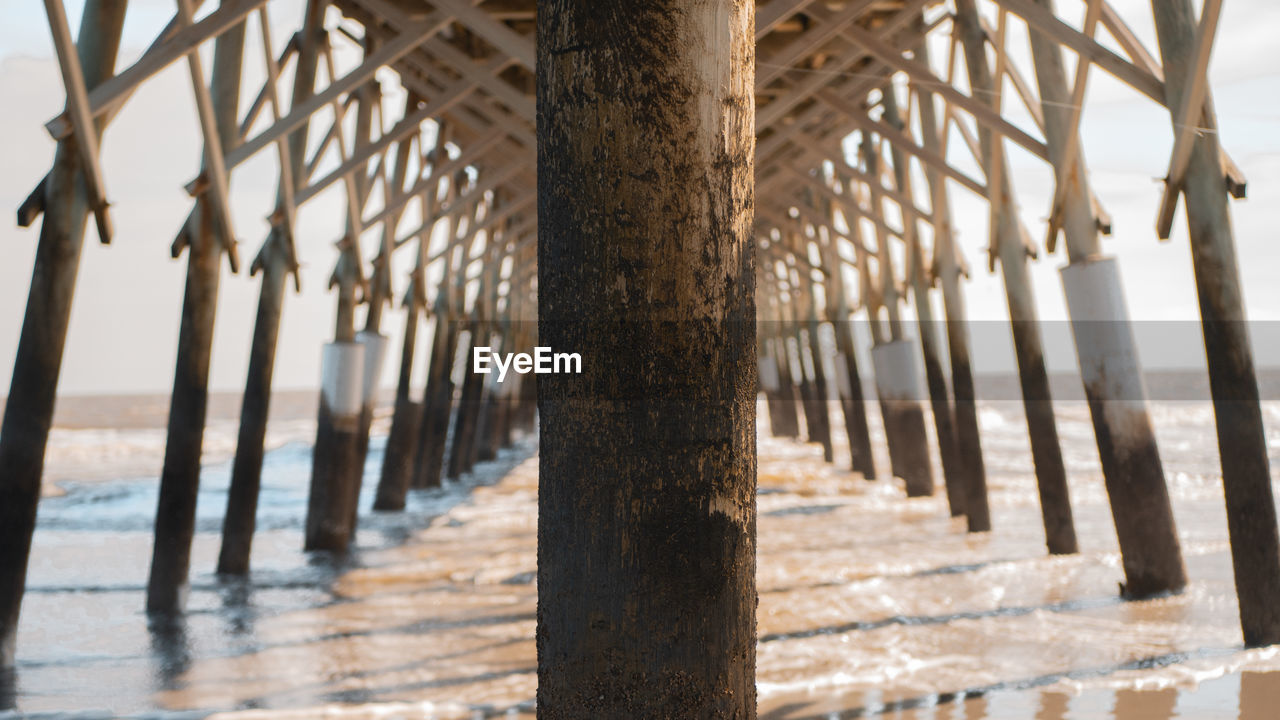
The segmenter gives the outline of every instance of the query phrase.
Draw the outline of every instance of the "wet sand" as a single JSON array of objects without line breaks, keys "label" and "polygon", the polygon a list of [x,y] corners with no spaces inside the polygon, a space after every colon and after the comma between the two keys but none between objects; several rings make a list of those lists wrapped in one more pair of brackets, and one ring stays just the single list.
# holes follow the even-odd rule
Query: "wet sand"
[{"label": "wet sand", "polygon": [[[880,716],[915,719],[1194,718],[1274,718],[1280,705],[1280,648],[1241,649],[1222,502],[1212,449],[1212,410],[1204,403],[1157,403],[1153,409],[1192,585],[1182,595],[1140,602],[1119,600],[1120,563],[1084,405],[1063,403],[1059,411],[1082,550],[1077,556],[1047,558],[1017,403],[988,403],[981,411],[996,531],[966,536],[963,521],[948,519],[944,496],[906,500],[897,480],[869,481],[847,471],[847,447],[837,446],[836,465],[823,464],[819,447],[770,438],[762,427],[759,455],[759,716],[792,720]],[[413,496],[407,515],[363,515],[358,552],[342,566],[302,556],[296,514],[305,497],[306,445],[287,445],[269,456],[265,523],[256,550],[252,584],[220,584],[208,572],[216,555],[222,466],[207,468],[191,612],[182,626],[148,628],[140,607],[150,540],[146,494],[120,499],[154,482],[126,486],[88,503],[83,488],[51,501],[37,539],[13,701],[29,713],[101,709],[102,713],[229,718],[434,718],[531,717],[537,677],[534,650],[537,462],[534,438],[529,438],[460,484]],[[375,478],[381,441],[375,441],[366,478]],[[874,426],[879,468],[888,468],[878,426]]]}]

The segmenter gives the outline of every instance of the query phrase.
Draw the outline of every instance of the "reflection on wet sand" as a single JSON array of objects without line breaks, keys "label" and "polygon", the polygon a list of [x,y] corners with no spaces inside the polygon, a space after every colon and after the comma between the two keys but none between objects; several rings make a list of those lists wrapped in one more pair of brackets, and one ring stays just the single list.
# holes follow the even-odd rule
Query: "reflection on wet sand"
[{"label": "reflection on wet sand", "polygon": [[[1083,551],[1078,556],[1046,557],[1032,476],[999,448],[1017,428],[1015,409],[993,412],[991,485],[995,533],[967,536],[962,520],[950,520],[943,496],[906,500],[895,482],[867,482],[838,468],[821,462],[821,449],[761,437],[759,471],[759,705],[761,718],[819,720],[881,716],[913,720],[1014,720],[1215,718],[1272,719],[1280,706],[1280,654],[1273,649],[1241,651],[1221,500],[1195,479],[1171,481],[1192,585],[1181,595],[1131,603],[1118,600],[1119,560],[1096,465],[1078,472],[1077,520]],[[38,621],[24,647],[61,647],[62,656],[29,660],[0,698],[28,712],[105,707],[124,713],[159,708],[176,715],[217,711],[219,720],[387,716],[414,718],[532,717],[535,688],[537,458],[526,443],[523,459],[508,456],[502,472],[439,502],[427,527],[390,526],[342,565],[316,557],[299,577],[288,574],[301,557],[280,552],[278,568],[259,571],[253,583],[197,579],[191,612],[183,623],[151,625],[143,643],[133,643],[141,587],[83,595],[68,578],[46,581],[49,614],[95,613],[116,619],[117,638]],[[1084,409],[1062,420],[1065,434],[1088,422]],[[289,544],[297,538],[286,534],[263,542]],[[151,680],[134,685],[132,668]],[[83,696],[66,689],[73,677]]]}]

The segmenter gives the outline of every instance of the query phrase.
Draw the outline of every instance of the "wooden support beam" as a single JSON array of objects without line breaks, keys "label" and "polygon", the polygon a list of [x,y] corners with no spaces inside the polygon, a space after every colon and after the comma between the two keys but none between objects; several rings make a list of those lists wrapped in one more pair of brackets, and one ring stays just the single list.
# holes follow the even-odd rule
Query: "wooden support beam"
[{"label": "wooden support beam", "polygon": [[806,9],[815,0],[770,0],[765,4],[757,7],[756,14],[755,36],[758,41],[788,18]]},{"label": "wooden support beam", "polygon": [[887,140],[920,160],[927,165],[931,165],[981,197],[988,197],[988,187],[951,166],[944,158],[923,148],[904,132],[891,127],[882,122],[873,121],[861,110],[843,98],[828,90],[821,90],[815,93],[819,99],[843,113],[852,120],[855,125],[867,132],[878,133]]},{"label": "wooden support beam", "polygon": [[[1212,103],[1183,103],[1200,74],[1192,71],[1207,40],[1205,23],[1209,5],[1198,26],[1190,0],[1155,0],[1151,3],[1171,108],[1187,105],[1206,110],[1193,116],[1212,131],[1192,136],[1191,156],[1183,178],[1183,195],[1215,420],[1233,568],[1244,645],[1252,647],[1280,644],[1280,606],[1274,600],[1280,596],[1280,542],[1266,430],[1262,411],[1230,213],[1230,203],[1223,188],[1221,154]],[[1178,116],[1170,113],[1174,135],[1182,132]]]},{"label": "wooden support beam", "polygon": [[[1165,178],[1166,185],[1157,219],[1157,234],[1160,240],[1168,240],[1184,177],[1190,160],[1194,139],[1201,133],[1200,124],[1208,97],[1208,66],[1223,0],[1205,0],[1191,49],[1192,55],[1187,67],[1187,76],[1183,83],[1177,107],[1173,114],[1175,139],[1168,171]],[[1172,98],[1169,103],[1172,111]]]},{"label": "wooden support beam", "polygon": [[[285,232],[284,244],[289,257],[288,266],[295,278],[295,284],[300,283],[296,253],[296,183],[293,173],[293,159],[287,139],[282,137],[276,141],[279,172],[277,187],[279,221]],[[278,90],[280,67],[272,50],[271,27],[267,10],[263,6],[258,13],[264,64],[267,76],[264,86],[264,93],[271,105],[273,119],[278,122],[282,115],[282,105]],[[296,33],[290,41],[290,46],[296,46],[298,37]],[[285,58],[290,53],[286,49]]]},{"label": "wooden support beam", "polygon": [[[383,208],[364,221],[366,226],[378,223],[391,213],[395,212],[411,198],[430,186],[438,183],[440,178],[450,176],[453,172],[478,161],[484,153],[495,146],[504,139],[502,133],[495,130],[492,138],[478,145],[474,152],[466,152],[438,169],[433,169],[429,175],[420,179],[402,196],[386,203]],[[497,183],[487,184],[481,192],[492,188],[508,179],[528,165],[525,159],[521,158],[504,166],[498,172],[501,178]],[[450,203],[446,202],[437,213],[445,214],[456,209],[461,200]],[[481,176],[487,182],[493,179],[488,176]]]},{"label": "wooden support beam", "polygon": [[[811,54],[840,33],[843,29],[861,16],[874,0],[852,0],[836,13],[829,13],[819,5],[810,13],[820,21],[817,25],[802,33],[788,44],[776,52],[765,58],[758,58],[755,82],[757,88],[763,88],[789,71],[795,64]],[[853,62],[860,58],[854,57]]]},{"label": "wooden support beam", "polygon": [[1002,7],[1017,14],[1035,29],[1045,33],[1063,46],[1072,50],[1159,104],[1165,105],[1165,94],[1163,81],[1150,72],[1131,63],[1100,44],[1091,37],[1081,33],[1060,20],[1051,12],[1029,0],[994,0]]},{"label": "wooden support beam", "polygon": [[[391,144],[402,140],[419,129],[422,122],[439,116],[467,96],[477,86],[465,80],[454,84],[450,89],[422,107],[408,114],[382,137],[357,150],[353,155],[324,177],[311,183],[298,193],[299,203],[304,203],[350,172],[364,166],[373,155],[384,150]],[[486,135],[482,143],[501,141],[506,132],[495,129]],[[410,190],[409,195],[415,194]]]},{"label": "wooden support beam", "polygon": [[[1055,190],[1050,209],[1046,241],[1047,250],[1052,253],[1063,224],[1064,204],[1072,174],[1078,171],[1083,173],[1083,168],[1078,168],[1080,135],[1079,127],[1082,116],[1090,64],[1088,57],[1081,55],[1076,65],[1066,129],[1063,138],[1063,146],[1054,164],[1055,176]],[[1102,0],[1085,0],[1088,4],[1083,29],[1084,35],[1092,39],[1102,11]],[[1037,32],[1033,26],[1030,32]]]},{"label": "wooden support beam", "polygon": [[535,69],[535,55],[533,39],[520,34],[493,18],[484,10],[474,6],[469,0],[433,0],[432,5],[453,15],[459,22],[484,39],[501,52],[513,57],[529,70]]},{"label": "wooden support beam", "polygon": [[445,28],[452,19],[448,14],[437,11],[430,14],[425,20],[403,26],[402,32],[366,58],[361,64],[341,78],[332,77],[328,87],[297,105],[281,120],[228,153],[225,162],[227,169],[233,169],[260,150],[298,127],[308,120],[311,115],[361,86],[380,68],[396,61],[416,48],[428,38]]},{"label": "wooden support beam", "polygon": [[44,0],[53,40],[66,93],[67,112],[70,116],[75,135],[90,207],[94,213],[97,230],[101,244],[110,244],[112,237],[112,227],[99,158],[98,132],[91,113],[85,79],[67,19],[63,0]]},{"label": "wooden support beam", "polygon": [[[189,72],[203,140],[204,169],[202,175],[206,179],[204,192],[210,201],[203,211],[213,211],[220,243],[226,252],[232,273],[237,273],[239,269],[238,251],[230,205],[228,172],[223,162],[223,145],[215,116],[214,103],[206,83],[198,45],[187,53]],[[192,0],[177,0],[179,11],[178,16],[181,27],[189,27],[193,24],[194,12]]]},{"label": "wooden support beam", "polygon": [[[89,114],[96,118],[111,110],[124,101],[145,81],[185,55],[190,49],[218,36],[243,21],[244,17],[268,0],[225,0],[219,8],[184,30],[180,30],[179,18],[175,17],[160,35],[160,39],[155,43],[130,67],[96,86],[88,95]],[[65,113],[48,121],[45,126],[52,137],[62,139],[73,131],[72,123]],[[193,9],[203,4],[203,0],[194,0]]]},{"label": "wooden support beam", "polygon": [[[787,90],[785,95],[772,100],[757,111],[756,124],[757,133],[763,129],[773,126],[797,105],[809,99],[843,73],[849,70],[867,56],[868,52],[860,48],[853,48],[818,68],[814,68]],[[903,8],[881,27],[880,31],[888,37],[905,27],[930,0],[905,0]]]},{"label": "wooden support beam", "polygon": [[1048,150],[1045,144],[1007,121],[988,105],[956,90],[952,85],[942,82],[928,66],[904,57],[872,33],[853,24],[843,29],[841,34],[859,47],[865,48],[890,65],[904,72],[913,80],[919,83],[928,83],[947,101],[970,112],[977,122],[987,125],[993,131],[1018,144],[1040,159],[1048,161]]}]

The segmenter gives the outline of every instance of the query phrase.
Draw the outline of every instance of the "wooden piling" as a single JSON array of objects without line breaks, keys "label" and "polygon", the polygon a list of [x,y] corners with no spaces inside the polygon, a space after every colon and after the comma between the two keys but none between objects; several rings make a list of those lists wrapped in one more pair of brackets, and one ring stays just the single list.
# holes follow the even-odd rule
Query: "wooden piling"
[{"label": "wooden piling", "polygon": [[[1200,127],[1211,128],[1188,139],[1192,144],[1181,185],[1185,205],[1216,421],[1235,580],[1243,634],[1246,645],[1256,646],[1280,643],[1280,547],[1268,456],[1223,173],[1213,104],[1206,88],[1203,109],[1194,113]],[[1191,4],[1186,0],[1152,2],[1165,74],[1166,102],[1171,109],[1181,106],[1192,76],[1196,23]],[[1204,67],[1196,68],[1194,82],[1206,82]],[[1174,117],[1174,135],[1187,131]]]},{"label": "wooden piling", "polygon": [[259,264],[261,273],[259,301],[251,344],[246,384],[242,397],[239,429],[222,529],[222,541],[216,573],[226,575],[244,575],[249,572],[252,541],[256,526],[256,518],[265,450],[265,440],[275,356],[287,275],[286,252],[278,230],[273,230],[263,249]]},{"label": "wooden piling", "polygon": [[360,413],[364,403],[364,346],[357,341],[354,324],[359,259],[353,243],[348,240],[342,244],[339,261],[332,282],[337,288],[337,313],[334,342],[327,346],[324,386],[320,395],[303,550],[341,554],[346,552],[354,536],[354,520],[361,472],[359,446]]},{"label": "wooden piling", "polygon": [[537,374],[541,420],[538,561],[538,709],[547,720],[677,717],[756,718],[755,701],[755,316],[752,226],[754,121],[754,2],[735,0],[711,4],[681,0],[606,6],[582,0],[549,0],[538,7],[537,44],[539,275],[539,343],[559,351],[582,352],[583,374]]},{"label": "wooden piling", "polygon": [[455,415],[446,469],[446,476],[451,479],[456,479],[471,469],[470,454],[479,402],[479,394],[484,376],[475,372],[470,360],[474,348],[484,342],[483,337],[482,323],[474,318],[467,323],[466,339],[459,341],[463,359],[463,378]]},{"label": "wooden piling", "polygon": [[[867,481],[875,479],[876,473],[866,414],[866,407],[850,315],[850,304],[843,271],[844,264],[837,247],[838,238],[834,234],[826,236],[826,243],[820,243],[820,252],[824,264],[828,269],[824,290],[835,343],[834,372],[844,374],[844,382],[837,385],[840,390],[840,403],[851,453],[851,469],[862,474]],[[828,202],[825,214],[831,218],[832,208]],[[834,220],[831,226],[834,233]]]},{"label": "wooden piling", "polygon": [[[1054,415],[1033,293],[1027,267],[1028,256],[1032,252],[1021,226],[1000,138],[994,137],[988,127],[980,126],[979,135],[988,179],[997,178],[987,189],[992,210],[992,253],[998,258],[1003,277],[1023,401],[1037,482],[1042,497],[1066,498],[1066,475]],[[986,53],[987,38],[972,0],[957,0],[957,31],[964,49],[970,84],[986,104],[992,104],[991,96],[995,87]],[[966,508],[971,532],[991,530],[990,517],[985,497],[978,498],[975,491]],[[1056,536],[1055,528],[1046,527],[1046,536]],[[1055,514],[1044,518],[1051,522]]]},{"label": "wooden piling", "polygon": [[[289,223],[284,222],[272,229],[249,272],[261,271],[259,300],[250,350],[245,388],[242,395],[238,434],[223,525],[223,537],[217,568],[219,574],[244,575],[249,572],[252,541],[255,530],[275,361],[287,275],[297,271],[293,254],[295,238],[287,236]],[[308,3],[304,18],[293,82],[292,105],[297,107],[313,95],[319,57],[318,46],[322,32],[323,6],[313,1]],[[287,136],[287,164],[281,167],[276,207],[283,217],[288,212],[289,182],[295,192],[305,183],[305,155],[310,124],[309,119]]]},{"label": "wooden piling", "polygon": [[813,377],[812,399],[814,410],[814,416],[818,424],[818,442],[822,445],[824,461],[829,463],[834,461],[833,443],[831,434],[829,393],[819,335],[820,322],[816,316],[811,314],[805,330],[809,354],[812,359]]},{"label": "wooden piling", "polygon": [[[412,376],[418,327],[421,322],[421,304],[417,299],[415,289],[411,287],[405,299],[405,322],[399,375],[391,425],[386,443],[380,477],[372,509],[380,511],[398,511],[404,509],[407,492],[412,478],[416,444],[422,419],[422,405],[412,399]],[[412,283],[421,279],[416,275]]]},{"label": "wooden piling", "polygon": [[770,419],[776,425],[775,432],[780,437],[798,438],[800,434],[799,428],[798,401],[785,337],[781,294],[773,267],[765,267],[761,273],[767,280],[771,302],[764,329],[769,339],[765,350],[770,353],[777,370],[778,386],[774,392],[778,417]]},{"label": "wooden piling", "polygon": [[[877,240],[876,257],[879,273],[879,306],[884,308],[888,327],[888,341],[881,337],[872,352],[887,441],[891,447],[891,459],[894,463],[894,475],[903,478],[908,497],[931,496],[934,491],[933,472],[915,362],[916,349],[914,343],[905,337],[901,319],[901,297],[892,255],[889,248],[890,236],[878,222],[876,228]],[[878,214],[883,212],[883,189],[879,184],[881,159],[879,152],[865,133],[861,152],[867,175],[877,181],[867,183],[873,208]]]},{"label": "wooden piling", "polygon": [[456,322],[452,318],[446,290],[442,289],[436,302],[434,331],[423,402],[423,416],[415,466],[413,487],[420,488],[440,487],[443,466],[445,442],[453,396],[452,366],[456,352],[457,335]]},{"label": "wooden piling", "polygon": [[[959,455],[950,393],[943,369],[929,292],[932,282],[927,276],[920,236],[919,219],[914,211],[914,191],[910,179],[908,158],[895,144],[892,149],[896,190],[907,201],[902,203],[906,257],[906,275],[911,291],[925,373],[949,508],[953,517],[963,513],[964,497],[968,484]],[[904,125],[898,109],[896,92],[891,84],[883,93],[884,120],[892,127],[902,129]]]},{"label": "wooden piling", "polygon": [[[1031,37],[1036,76],[1040,92],[1048,145],[1059,185],[1055,194],[1063,203],[1053,210],[1065,235],[1069,264],[1061,270],[1068,297],[1068,310],[1074,322],[1076,347],[1103,466],[1109,492],[1126,493],[1125,487],[1139,487],[1146,498],[1141,525],[1153,525],[1147,513],[1160,514],[1150,538],[1176,544],[1173,520],[1167,498],[1162,466],[1147,409],[1144,383],[1117,266],[1101,255],[1098,218],[1079,141],[1077,111],[1066,106],[1071,103],[1060,47],[1041,33],[1033,32]],[[1075,552],[1075,538],[1071,526],[1070,506],[1065,497],[1058,500],[1064,537],[1051,552]],[[1111,498],[1116,523],[1140,524],[1132,509],[1114,508],[1117,498]],[[1080,316],[1101,297],[1110,298],[1105,317]],[[1130,545],[1131,565],[1150,552]],[[1169,529],[1163,538],[1154,530],[1161,527]],[[1169,579],[1179,587],[1176,571]],[[1051,9],[1052,2],[1040,2]]]},{"label": "wooden piling", "polygon": [[[146,605],[148,613],[170,614],[183,611],[185,605],[200,476],[214,326],[223,253],[235,242],[231,229],[216,212],[211,190],[204,192],[179,236],[185,233],[188,256],[186,283],[179,333],[176,368],[169,412],[167,438],[155,523],[154,543]],[[214,118],[222,145],[230,146],[239,140],[238,113],[245,31],[242,23],[219,36],[215,42],[211,92]]]},{"label": "wooden piling", "polygon": [[[924,170],[929,186],[934,226],[934,273],[941,287],[947,334],[948,359],[950,364],[955,425],[956,452],[963,477],[964,492],[950,504],[952,517],[967,514],[966,507],[970,497],[985,506],[987,502],[986,476],[978,426],[975,390],[971,367],[968,321],[960,276],[968,271],[962,267],[963,260],[954,241],[949,194],[946,181],[936,167],[929,165]],[[925,150],[941,154],[941,145],[933,94],[921,86],[917,91],[920,127]],[[928,44],[922,41],[915,49],[916,59],[927,65],[929,61]],[[989,510],[978,509],[979,514],[989,514]]]},{"label": "wooden piling", "polygon": [[[13,374],[0,427],[0,674],[14,666],[16,634],[25,585],[27,566],[40,496],[44,461],[89,208],[78,150],[73,136],[58,143],[51,170],[42,183],[42,221],[23,324],[17,346]],[[77,48],[85,83],[90,89],[113,75],[126,7],[124,0],[87,0],[79,29]]]}]

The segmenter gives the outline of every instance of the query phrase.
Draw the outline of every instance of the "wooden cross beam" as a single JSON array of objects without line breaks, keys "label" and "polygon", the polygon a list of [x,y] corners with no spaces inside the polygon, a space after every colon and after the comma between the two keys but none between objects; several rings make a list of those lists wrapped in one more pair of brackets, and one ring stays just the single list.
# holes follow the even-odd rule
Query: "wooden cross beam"
[{"label": "wooden cross beam", "polygon": [[[757,110],[756,128],[757,132],[774,124],[780,120],[795,106],[817,94],[834,79],[867,57],[868,52],[860,48],[856,48],[827,63],[821,68],[815,69],[789,89],[788,94],[775,99]],[[894,34],[916,19],[920,11],[930,0],[906,0],[901,10],[880,29],[886,35]]]},{"label": "wooden cross beam", "polygon": [[1161,105],[1165,102],[1164,82],[1147,70],[1136,66],[1100,44],[1093,38],[1081,33],[1060,20],[1053,13],[1029,0],[994,0],[1002,7],[1020,16],[1030,25],[1049,36],[1061,45],[1070,49],[1145,95]]},{"label": "wooden cross beam", "polygon": [[[88,110],[92,117],[97,118],[126,100],[140,84],[182,57],[192,48],[223,33],[240,22],[251,12],[268,0],[229,0],[199,22],[182,29],[178,16],[171,21],[157,40],[134,65],[99,84],[88,95]],[[55,140],[66,137],[74,128],[65,113],[47,121],[45,128]],[[204,0],[194,0],[193,8],[198,8]]]},{"label": "wooden cross beam", "polygon": [[[907,59],[873,34],[854,25],[843,29],[842,34],[857,46],[865,48],[888,64],[905,73],[917,84],[927,84],[933,87],[936,93],[949,102],[971,113],[977,122],[987,125],[992,131],[1020,145],[1042,160],[1049,161],[1048,149],[1045,143],[1031,136],[1005,119],[988,105],[958,91],[950,83],[945,83],[928,67],[914,60]],[[1090,0],[1095,3],[1100,0]]]}]

